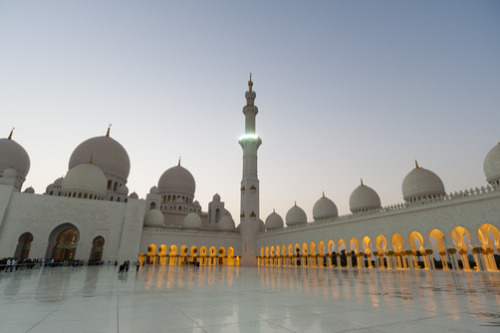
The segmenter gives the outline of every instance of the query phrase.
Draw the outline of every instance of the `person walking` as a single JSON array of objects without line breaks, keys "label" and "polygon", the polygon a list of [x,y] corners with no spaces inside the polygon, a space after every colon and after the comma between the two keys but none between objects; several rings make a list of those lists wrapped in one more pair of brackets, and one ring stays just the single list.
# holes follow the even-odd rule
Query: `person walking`
[{"label": "person walking", "polygon": [[140,262],[138,259],[136,262],[136,272],[138,272],[140,267]]}]

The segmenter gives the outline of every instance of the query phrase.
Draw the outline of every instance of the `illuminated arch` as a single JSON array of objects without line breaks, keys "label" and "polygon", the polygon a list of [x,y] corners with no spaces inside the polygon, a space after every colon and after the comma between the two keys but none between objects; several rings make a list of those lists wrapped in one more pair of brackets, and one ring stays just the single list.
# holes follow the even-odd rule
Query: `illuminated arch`
[{"label": "illuminated arch", "polygon": [[393,249],[395,262],[395,268],[398,269],[404,269],[408,268],[407,263],[405,258],[406,256],[404,245],[404,239],[402,235],[398,233],[394,233],[392,237],[391,238],[391,244]]},{"label": "illuminated arch", "polygon": [[187,263],[188,249],[186,245],[182,245],[180,249],[179,260],[179,265],[187,265]]},{"label": "illuminated arch", "polygon": [[188,263],[194,265],[192,266],[197,266],[198,264],[198,250],[197,246],[192,245],[189,251],[189,258]]},{"label": "illuminated arch", "polygon": [[363,251],[367,260],[368,268],[372,268],[373,267],[372,262],[372,255],[371,246],[372,242],[369,236],[364,236],[361,241],[362,245]]},{"label": "illuminated arch", "polygon": [[[471,270],[470,265],[467,254],[469,250],[471,237],[468,230],[461,226],[456,226],[451,232],[450,236],[455,248],[459,255],[461,259],[462,267],[465,272]],[[457,270],[461,267],[456,267]],[[454,255],[454,253],[451,254]]]},{"label": "illuminated arch", "polygon": [[498,271],[498,267],[494,256],[495,248],[498,254],[500,247],[500,233],[498,229],[494,226],[490,224],[486,223],[478,227],[477,233],[479,241],[482,243],[482,249],[485,267],[486,271]]},{"label": "illuminated arch", "polygon": [[[429,270],[429,265],[424,244],[424,238],[418,231],[414,231],[409,234],[408,239],[411,248],[413,264],[416,269],[424,268],[425,270]],[[421,257],[423,262],[424,267],[421,267],[419,261]]]},{"label": "illuminated arch", "polygon": [[224,247],[220,247],[218,251],[218,264],[219,266],[223,266],[226,265],[227,261],[225,255],[226,255],[226,251]]},{"label": "illuminated arch", "polygon": [[200,265],[203,265],[201,266],[207,265],[207,248],[206,246],[202,246],[200,249]]},{"label": "illuminated arch", "polygon": [[376,237],[375,241],[375,245],[377,249],[378,258],[379,262],[379,267],[382,268],[392,268],[391,263],[388,257],[386,256],[388,255],[387,246],[388,243],[386,237],[381,234],[380,234]]},{"label": "illuminated arch", "polygon": [[177,251],[178,249],[176,245],[171,245],[169,251],[169,265],[177,265]]},{"label": "illuminated arch", "polygon": [[105,241],[104,237],[100,236],[96,236],[92,242],[92,246],[89,259],[89,263],[99,263],[101,262],[104,248]]},{"label": "illuminated arch", "polygon": [[213,246],[209,248],[209,257],[208,264],[211,266],[216,265],[216,261],[217,251],[215,247]]}]

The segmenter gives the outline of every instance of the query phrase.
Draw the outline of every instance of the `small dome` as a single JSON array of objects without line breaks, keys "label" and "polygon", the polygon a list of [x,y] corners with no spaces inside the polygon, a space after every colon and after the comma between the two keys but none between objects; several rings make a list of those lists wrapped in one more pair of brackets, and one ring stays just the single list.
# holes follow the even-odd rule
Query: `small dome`
[{"label": "small dome", "polygon": [[412,201],[419,200],[423,198],[429,198],[442,196],[446,195],[443,183],[439,177],[432,171],[419,167],[417,163],[415,170],[414,168],[404,179],[402,186],[403,197],[405,201]]},{"label": "small dome", "polygon": [[323,195],[315,204],[313,207],[313,218],[316,222],[316,220],[320,220],[332,218],[338,216],[338,211],[336,206],[334,202],[328,198]]},{"label": "small dome", "polygon": [[182,166],[178,165],[167,170],[163,173],[159,180],[158,185],[158,189],[160,194],[165,193],[178,193],[185,194],[189,196],[194,197],[195,189],[195,182],[193,177],[189,171]]},{"label": "small dome", "polygon": [[61,187],[63,182],[63,177],[59,177],[61,178],[56,179],[53,184],[53,185],[57,187]]},{"label": "small dome", "polygon": [[129,157],[126,151],[120,143],[108,136],[101,136],[97,137],[91,138],[81,143],[73,152],[70,158],[69,165],[69,169],[73,169],[76,166],[82,164],[87,164],[91,155],[94,164],[98,167],[107,175],[112,175],[126,181],[128,177],[130,169],[130,162]]},{"label": "small dome", "polygon": [[351,213],[354,213],[381,208],[381,202],[379,197],[377,193],[371,188],[363,184],[361,184],[352,192],[349,200]]},{"label": "small dome", "polygon": [[191,212],[184,217],[183,222],[182,224],[183,228],[192,229],[197,229],[201,228],[202,225],[200,216],[197,213]]},{"label": "small dome", "polygon": [[483,165],[484,174],[485,174],[487,182],[493,185],[500,185],[500,143],[499,143],[491,149],[486,156]]},{"label": "small dome", "polygon": [[14,179],[16,178],[18,174],[15,169],[11,168],[8,168],[3,171],[2,176],[3,178]]},{"label": "small dome", "polygon": [[158,193],[158,188],[155,186],[151,187],[151,188],[149,193],[152,194],[158,194],[159,192]]},{"label": "small dome", "polygon": [[296,204],[291,208],[290,208],[286,215],[286,225],[289,226],[301,224],[306,224],[307,222],[307,216],[303,209],[296,205]]},{"label": "small dome", "polygon": [[276,229],[280,229],[284,227],[284,222],[281,216],[274,211],[266,218],[265,225],[265,226],[267,230]]},{"label": "small dome", "polygon": [[235,228],[235,224],[233,220],[229,214],[228,214],[226,215],[225,215],[219,220],[218,225],[218,230],[223,231],[233,231]]},{"label": "small dome", "polygon": [[66,176],[63,180],[61,193],[84,193],[96,195],[104,197],[106,190],[106,185],[107,181],[102,171],[96,165],[85,163],[87,164],[80,164],[69,170]]},{"label": "small dome", "polygon": [[263,220],[261,219],[259,219],[259,232],[265,232],[265,224]]},{"label": "small dome", "polygon": [[11,168],[17,171],[17,177],[21,179],[21,184],[18,184],[20,188],[28,173],[30,169],[30,159],[26,151],[23,147],[13,140],[5,138],[0,139],[0,173],[7,169]]},{"label": "small dome", "polygon": [[29,187],[23,192],[25,193],[34,194],[35,192],[34,188],[30,186],[31,187]]},{"label": "small dome", "polygon": [[133,199],[137,199],[139,198],[136,192],[132,192],[129,196],[129,198]]},{"label": "small dome", "polygon": [[163,226],[164,224],[164,217],[162,213],[159,209],[151,209],[146,215],[144,219],[144,225],[153,226]]},{"label": "small dome", "polygon": [[216,202],[220,202],[221,198],[220,195],[216,193],[213,197],[213,200],[211,201]]}]

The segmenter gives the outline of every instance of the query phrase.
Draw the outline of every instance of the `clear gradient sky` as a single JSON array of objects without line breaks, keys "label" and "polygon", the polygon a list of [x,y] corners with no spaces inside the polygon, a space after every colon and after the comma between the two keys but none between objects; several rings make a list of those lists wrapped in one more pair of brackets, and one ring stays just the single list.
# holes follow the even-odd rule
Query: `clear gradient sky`
[{"label": "clear gradient sky", "polygon": [[349,213],[349,196],[362,180],[378,192],[384,206],[402,202],[401,183],[417,159],[420,165],[437,173],[444,182],[447,193],[486,184],[482,168],[485,155],[500,139],[500,1],[388,1],[0,1],[0,137],[7,137],[12,127],[16,127],[13,138],[30,154],[31,168],[24,187],[33,186],[38,194],[57,178],[66,175],[70,155],[77,145],[89,138],[105,134],[109,122],[113,124],[110,135],[126,148],[132,163],[127,186],[143,199],[165,170],[177,164],[178,156],[197,181],[196,196],[205,211],[214,193],[219,193],[238,225],[242,154],[237,138],[244,132],[243,108],[249,75],[252,71],[258,109],[257,131],[263,141],[259,151],[259,176],[261,183],[261,217],[264,221],[274,208],[283,217],[296,200],[312,221],[312,207],[323,192],[336,203],[341,215]]}]

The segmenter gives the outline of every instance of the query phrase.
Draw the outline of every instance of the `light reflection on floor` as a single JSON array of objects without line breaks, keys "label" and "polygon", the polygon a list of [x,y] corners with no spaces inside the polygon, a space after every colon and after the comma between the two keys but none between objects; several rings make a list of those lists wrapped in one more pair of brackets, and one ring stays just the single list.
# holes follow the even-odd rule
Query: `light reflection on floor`
[{"label": "light reflection on floor", "polygon": [[500,274],[454,272],[350,270],[315,268],[184,267],[168,266],[142,268],[139,272],[117,273],[114,266],[66,268],[0,273],[0,332],[7,332],[273,332],[401,332],[453,331],[458,332],[500,332]]}]

